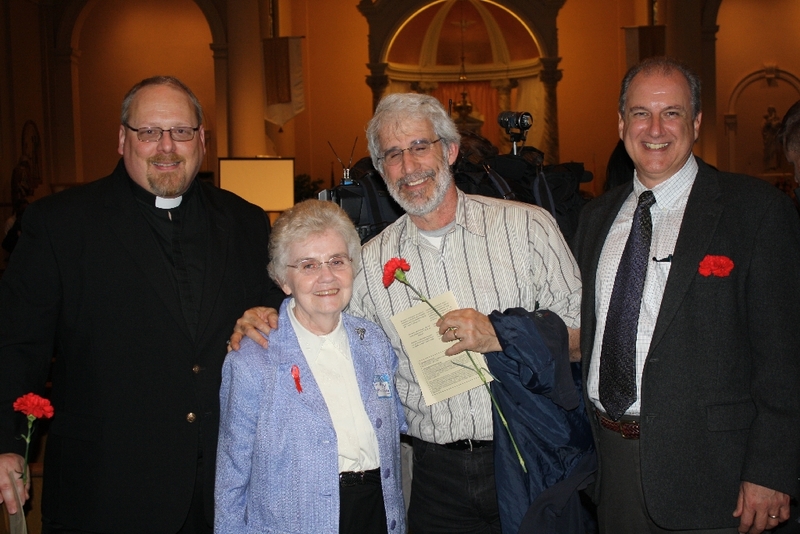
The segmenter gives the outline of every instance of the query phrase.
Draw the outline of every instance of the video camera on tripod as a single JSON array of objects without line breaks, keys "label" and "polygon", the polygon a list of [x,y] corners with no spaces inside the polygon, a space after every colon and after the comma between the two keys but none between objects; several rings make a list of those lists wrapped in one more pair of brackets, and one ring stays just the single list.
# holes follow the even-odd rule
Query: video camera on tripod
[{"label": "video camera on tripod", "polygon": [[[528,112],[503,111],[498,116],[497,120],[499,125],[504,128],[511,139],[513,150],[512,154],[517,155],[517,143],[526,141],[527,132],[533,125],[533,116]],[[512,130],[519,130],[513,133]]]},{"label": "video camera on tripod", "polygon": [[527,111],[503,111],[498,115],[497,122],[508,134],[512,143],[512,152],[508,154],[499,154],[489,141],[475,133],[463,132],[459,157],[454,166],[454,175],[457,186],[465,192],[534,204],[549,211],[557,221],[564,236],[569,239],[576,229],[579,212],[586,202],[579,190],[580,183],[592,181],[592,173],[585,171],[582,163],[571,162],[552,165],[544,165],[544,152],[532,146],[517,146],[525,143],[528,132],[533,124],[533,116]]}]

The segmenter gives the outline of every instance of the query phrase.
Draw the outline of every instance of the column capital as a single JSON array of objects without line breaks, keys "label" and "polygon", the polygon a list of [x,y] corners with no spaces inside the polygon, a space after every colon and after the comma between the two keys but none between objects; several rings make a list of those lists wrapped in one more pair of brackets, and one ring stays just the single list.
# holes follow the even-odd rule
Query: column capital
[{"label": "column capital", "polygon": [[561,60],[561,58],[555,57],[556,58],[548,57],[543,57],[539,59],[543,68],[539,76],[543,83],[548,84],[556,84],[563,78],[563,72],[557,68],[558,64]]},{"label": "column capital", "polygon": [[212,51],[212,55],[213,59],[226,59],[228,56],[228,43],[213,43],[208,46]]}]

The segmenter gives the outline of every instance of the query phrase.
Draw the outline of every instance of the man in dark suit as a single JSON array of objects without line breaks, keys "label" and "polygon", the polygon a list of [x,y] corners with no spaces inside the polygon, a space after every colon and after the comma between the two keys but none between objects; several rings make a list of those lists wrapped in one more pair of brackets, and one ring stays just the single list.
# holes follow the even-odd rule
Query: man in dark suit
[{"label": "man in dark suit", "polygon": [[760,533],[789,519],[790,498],[798,495],[798,460],[800,456],[800,315],[800,224],[789,199],[768,184],[746,176],[718,172],[691,154],[701,123],[699,79],[686,68],[672,60],[657,57],[632,68],[623,81],[619,109],[619,131],[637,171],[632,184],[610,191],[585,207],[574,245],[583,276],[582,347],[584,382],[600,462],[597,498],[601,531],[612,534],[670,532]]},{"label": "man in dark suit", "polygon": [[124,157],[107,178],[42,199],[28,207],[21,239],[0,286],[0,452],[0,491],[10,513],[18,513],[10,484],[27,496],[21,482],[23,442],[18,439],[25,417],[12,411],[12,401],[27,392],[43,390],[53,355],[51,399],[56,412],[47,438],[43,496],[43,532],[162,533],[167,534],[212,532],[213,487],[219,411],[218,394],[228,335],[241,311],[268,300],[278,306],[282,296],[267,276],[269,224],[263,211],[236,196],[195,180],[205,153],[201,106],[190,90],[174,77],[158,77],[144,80],[131,89],[123,102],[118,151]]}]

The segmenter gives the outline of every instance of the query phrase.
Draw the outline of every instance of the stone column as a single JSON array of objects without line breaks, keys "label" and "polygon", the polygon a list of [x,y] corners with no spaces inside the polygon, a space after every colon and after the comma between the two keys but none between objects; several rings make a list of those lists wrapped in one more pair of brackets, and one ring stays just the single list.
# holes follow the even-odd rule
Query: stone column
[{"label": "stone column", "polygon": [[267,146],[264,122],[264,110],[265,92],[260,21],[259,0],[237,0],[227,2],[228,28],[228,142],[227,155],[237,157],[250,157],[267,154]]},{"label": "stone column", "polygon": [[549,58],[544,57],[540,58],[543,68],[540,74],[540,78],[543,83],[545,89],[544,122],[544,129],[541,149],[545,152],[545,164],[554,164],[559,162],[559,139],[557,105],[557,83],[562,79],[562,71],[556,68],[561,58]]},{"label": "stone column", "polygon": [[372,109],[374,111],[383,95],[385,90],[388,85],[389,81],[388,75],[385,74],[388,63],[370,63],[366,65],[369,69],[371,74],[366,77],[366,83],[371,88],[373,97],[373,104]]},{"label": "stone column", "polygon": [[716,52],[716,35],[719,30],[718,24],[708,27],[703,27],[702,34],[702,71],[700,75],[703,81],[703,118],[698,145],[699,153],[704,161],[712,165],[718,165],[717,118],[717,112],[718,108],[717,99]]},{"label": "stone column", "polygon": [[214,63],[215,85],[216,127],[215,138],[213,141],[215,145],[216,156],[208,159],[215,162],[217,157],[227,157],[229,153],[229,136],[228,131],[229,125],[228,102],[228,48],[227,44],[212,44],[210,46]]},{"label": "stone column", "polygon": [[54,64],[52,102],[53,148],[54,162],[57,166],[57,172],[53,177],[55,181],[62,183],[74,182],[83,180],[82,152],[79,91],[78,62],[81,52],[72,48],[63,48],[53,51]]}]

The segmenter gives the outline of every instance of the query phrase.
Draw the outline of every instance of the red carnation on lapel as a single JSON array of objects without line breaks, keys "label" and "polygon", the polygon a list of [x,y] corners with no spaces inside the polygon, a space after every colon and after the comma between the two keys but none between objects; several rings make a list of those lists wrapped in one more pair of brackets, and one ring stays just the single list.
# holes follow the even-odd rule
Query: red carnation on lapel
[{"label": "red carnation on lapel", "polygon": [[397,271],[405,272],[410,270],[410,266],[404,258],[393,258],[386,262],[384,267],[383,278],[383,285],[387,288],[392,284],[396,276]]},{"label": "red carnation on lapel", "polygon": [[734,267],[734,263],[728,256],[710,255],[706,255],[700,263],[698,271],[700,274],[706,277],[710,276],[725,277],[729,276]]}]

